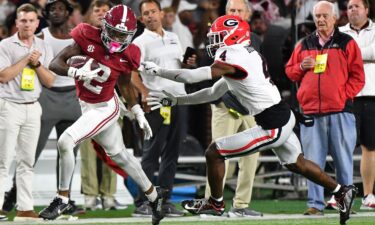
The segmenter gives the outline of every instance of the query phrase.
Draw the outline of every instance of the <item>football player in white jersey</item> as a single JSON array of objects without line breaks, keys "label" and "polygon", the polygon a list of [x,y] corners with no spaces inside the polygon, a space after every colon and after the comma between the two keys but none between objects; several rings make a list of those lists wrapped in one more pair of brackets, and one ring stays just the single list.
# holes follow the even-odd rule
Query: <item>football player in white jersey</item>
[{"label": "football player in white jersey", "polygon": [[235,16],[226,15],[216,19],[207,35],[209,42],[207,49],[209,55],[216,58],[212,65],[192,70],[184,69],[164,69],[150,62],[143,63],[144,69],[149,75],[155,75],[185,83],[193,83],[205,80],[220,78],[213,86],[190,94],[177,96],[165,92],[161,93],[155,92],[149,94],[148,103],[154,109],[167,105],[201,104],[216,100],[229,90],[231,98],[225,100],[235,109],[242,114],[249,114],[254,116],[258,126],[233,135],[217,139],[207,148],[205,155],[207,164],[208,180],[212,192],[210,199],[198,199],[182,201],[182,206],[191,213],[198,214],[205,214],[222,215],[225,209],[222,185],[225,168],[224,160],[229,158],[238,157],[269,149],[273,149],[282,164],[291,171],[302,175],[332,192],[340,206],[340,221],[343,225],[348,218],[357,190],[355,186],[348,186],[340,185],[320,169],[317,165],[303,157],[299,140],[293,131],[295,123],[295,118],[290,108],[281,98],[277,88],[270,79],[267,68],[267,64],[259,53],[249,46],[250,38],[250,29],[247,22]]}]

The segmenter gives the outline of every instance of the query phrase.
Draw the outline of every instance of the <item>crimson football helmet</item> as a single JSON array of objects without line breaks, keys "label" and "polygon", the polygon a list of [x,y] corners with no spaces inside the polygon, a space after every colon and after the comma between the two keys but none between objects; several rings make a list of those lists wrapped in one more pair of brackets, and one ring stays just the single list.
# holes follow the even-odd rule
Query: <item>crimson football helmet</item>
[{"label": "crimson football helmet", "polygon": [[103,26],[101,34],[101,39],[103,43],[110,53],[118,52],[122,52],[131,42],[134,35],[137,29],[137,22],[135,15],[131,9],[125,5],[118,5],[111,8],[105,15],[103,19]]},{"label": "crimson football helmet", "polygon": [[210,57],[214,57],[216,52],[220,47],[234,45],[234,44],[249,43],[250,41],[250,27],[247,21],[241,19],[240,17],[232,15],[225,15],[216,19],[212,25],[207,35],[208,39],[208,43],[206,47],[207,52]]}]

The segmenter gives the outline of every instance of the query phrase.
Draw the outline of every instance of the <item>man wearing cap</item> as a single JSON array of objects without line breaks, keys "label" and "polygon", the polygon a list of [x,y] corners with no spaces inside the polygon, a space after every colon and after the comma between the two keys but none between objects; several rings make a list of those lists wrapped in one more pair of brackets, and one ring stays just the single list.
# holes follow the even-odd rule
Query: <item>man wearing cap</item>
[{"label": "man wearing cap", "polygon": [[[17,212],[14,221],[22,221],[26,222],[30,221],[41,220],[33,210],[33,205],[32,186],[34,173],[33,168],[35,157],[36,148],[41,127],[41,118],[42,110],[40,105],[37,101],[41,92],[42,86],[51,87],[54,81],[55,76],[47,68],[53,56],[51,47],[42,40],[33,35],[39,24],[36,8],[30,4],[23,4],[17,10],[16,27],[18,28],[18,32],[12,36],[3,40],[0,44],[0,156],[0,205],[3,206],[4,196],[4,189],[13,155],[15,152],[17,165],[16,164],[17,204]],[[0,220],[7,219],[3,212],[0,210]]]}]

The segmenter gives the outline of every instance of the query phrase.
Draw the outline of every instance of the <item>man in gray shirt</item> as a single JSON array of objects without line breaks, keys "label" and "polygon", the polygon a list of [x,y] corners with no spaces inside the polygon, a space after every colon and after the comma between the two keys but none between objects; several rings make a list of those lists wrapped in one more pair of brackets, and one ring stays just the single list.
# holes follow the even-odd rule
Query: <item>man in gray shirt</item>
[{"label": "man in gray shirt", "polygon": [[[17,163],[16,172],[17,176],[16,180],[17,186],[17,213],[14,221],[24,221],[41,220],[33,210],[32,186],[33,178],[33,168],[36,148],[40,130],[40,125],[42,110],[38,100],[42,86],[51,87],[54,81],[55,77],[47,68],[52,58],[52,49],[42,40],[34,36],[34,32],[38,26],[37,11],[34,6],[27,4],[23,4],[17,10],[17,15],[16,24],[18,31],[15,35],[3,40],[0,44],[0,156],[0,205],[3,205],[5,184],[14,152],[16,152],[16,159]],[[6,215],[0,212],[0,219],[6,219]]]}]

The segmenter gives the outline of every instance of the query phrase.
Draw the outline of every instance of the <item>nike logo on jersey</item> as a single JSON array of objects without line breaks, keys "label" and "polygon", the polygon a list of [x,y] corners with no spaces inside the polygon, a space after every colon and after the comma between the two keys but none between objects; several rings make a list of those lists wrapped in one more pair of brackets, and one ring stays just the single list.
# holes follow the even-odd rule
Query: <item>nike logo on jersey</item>
[{"label": "nike logo on jersey", "polygon": [[128,61],[124,59],[120,59],[120,62],[126,62],[124,63],[128,62]]},{"label": "nike logo on jersey", "polygon": [[177,74],[174,78],[175,80],[182,74]]}]

